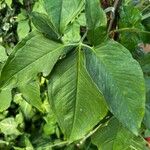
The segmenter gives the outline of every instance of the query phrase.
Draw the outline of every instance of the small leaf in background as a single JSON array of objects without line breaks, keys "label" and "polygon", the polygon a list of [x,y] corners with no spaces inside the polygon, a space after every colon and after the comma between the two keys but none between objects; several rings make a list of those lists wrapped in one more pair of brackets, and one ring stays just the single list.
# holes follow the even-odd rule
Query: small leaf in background
[{"label": "small leaf in background", "polygon": [[21,8],[21,12],[17,17],[18,24],[17,29],[17,33],[19,37],[19,40],[21,40],[27,36],[30,30],[30,28],[28,16],[26,11],[22,9]]},{"label": "small leaf in background", "polygon": [[19,86],[19,89],[23,96],[29,104],[35,107],[40,111],[43,112],[42,103],[42,101],[40,95],[40,87],[37,80],[32,80],[34,81],[30,81],[26,84],[21,86]]},{"label": "small leaf in background", "polygon": [[3,119],[5,120],[0,121],[0,131],[6,135],[20,135],[21,134],[19,130],[17,128],[18,125],[17,124],[14,119],[15,118],[10,118],[12,117],[8,118]]},{"label": "small leaf in background", "polygon": [[57,124],[56,119],[56,118],[52,111],[51,111],[47,114],[48,115],[44,117],[45,122],[46,122],[43,127],[44,133],[46,135],[50,135],[55,133],[56,127],[56,122]]},{"label": "small leaf in background", "polygon": [[10,89],[6,90],[1,90],[0,93],[0,112],[4,111],[5,110],[10,106],[12,98],[11,91]]},{"label": "small leaf in background", "polygon": [[139,62],[144,73],[148,75],[150,75],[150,53],[147,53],[149,54],[145,54],[140,60],[139,58]]},{"label": "small leaf in background", "polygon": [[12,1],[13,0],[5,0],[5,3],[10,7],[11,7]]},{"label": "small leaf in background", "polygon": [[91,77],[100,90],[103,94],[108,105],[110,110],[119,121],[126,127],[135,134],[138,135],[138,131],[141,125],[142,120],[144,116],[145,104],[145,86],[144,82],[143,73],[138,62],[134,60],[128,50],[120,44],[112,40],[110,40],[106,42],[97,47],[93,48],[85,48],[86,63],[87,69]]},{"label": "small leaf in background", "polygon": [[144,123],[146,127],[146,128],[150,129],[150,116],[149,118],[150,114],[150,77],[149,76],[145,76],[146,91],[146,107],[144,108],[146,108],[145,112]]},{"label": "small leaf in background", "polygon": [[22,139],[18,139],[20,140],[19,143],[21,146],[20,147],[14,146],[13,145],[14,150],[34,150],[34,148],[29,138],[30,137],[28,137],[25,135],[24,135],[20,138]]},{"label": "small leaf in background", "polygon": [[146,142],[141,137],[137,137],[128,130],[122,126],[118,120],[114,118],[111,118],[107,125],[103,127],[99,128],[99,130],[93,135],[92,136],[92,143],[96,145],[98,149],[99,150],[120,150],[131,149],[140,150],[144,150],[148,149],[146,146]]},{"label": "small leaf in background", "polygon": [[78,49],[74,52],[68,55],[64,60],[59,62],[56,66],[54,71],[50,78],[49,83],[48,90],[51,107],[64,134],[66,139],[70,141],[72,141],[71,142],[84,137],[84,135],[88,133],[98,122],[104,118],[107,113],[107,107],[103,96],[101,92],[100,92],[92,81],[85,68],[84,62],[85,63],[84,55],[80,49]]},{"label": "small leaf in background", "polygon": [[51,39],[57,40],[61,37],[60,36],[57,32],[55,28],[54,28],[47,15],[41,13],[33,12],[32,13],[32,21],[34,25],[38,30],[46,35],[49,35],[47,36]]},{"label": "small leaf in background", "polygon": [[76,21],[81,25],[79,26],[86,26],[86,20],[85,13],[81,13],[77,19]]},{"label": "small leaf in background", "polygon": [[86,0],[85,12],[87,25],[88,31],[88,38],[90,42],[90,44],[94,45],[98,45],[99,44],[103,41],[105,40],[106,36],[106,32],[107,18],[105,13],[101,7],[100,5],[100,1],[98,0]]},{"label": "small leaf in background", "polygon": [[62,0],[64,1],[56,0],[44,0],[45,8],[48,14],[51,21],[59,33],[63,34],[67,26],[70,22],[73,22],[76,17],[80,14],[83,9],[84,4],[84,0]]},{"label": "small leaf in background", "polygon": [[33,10],[31,11],[35,12],[33,11],[46,14],[46,10],[44,8],[43,0],[40,0],[36,1],[33,7]]},{"label": "small leaf in background", "polygon": [[8,55],[7,57],[5,49],[1,44],[0,46],[0,62],[3,62],[7,59]]},{"label": "small leaf in background", "polygon": [[16,124],[17,123],[19,127],[24,129],[24,124],[25,126],[24,121],[24,117],[21,111],[16,115],[15,120]]},{"label": "small leaf in background", "polygon": [[30,20],[22,20],[24,21],[20,21],[18,24],[17,32],[20,40],[21,40],[26,37],[30,30],[29,21]]},{"label": "small leaf in background", "polygon": [[81,39],[80,34],[80,26],[76,21],[69,26],[68,27],[68,28],[65,32],[64,36],[62,37],[62,41],[65,43],[69,43],[67,44],[74,43],[78,43],[80,40]]},{"label": "small leaf in background", "polygon": [[13,101],[20,106],[21,107],[19,107],[22,113],[27,120],[33,119],[31,118],[34,116],[35,112],[33,110],[32,106],[28,103],[22,98],[22,94],[17,94],[14,96],[14,100]]},{"label": "small leaf in background", "polygon": [[[120,10],[120,15],[121,19],[119,21],[119,29],[127,28],[129,29],[128,31],[120,32],[119,36],[119,40],[122,45],[123,45],[131,51],[133,52],[140,42],[141,43],[145,43],[149,42],[150,34],[147,34],[141,32],[146,30],[145,29],[141,22],[142,16],[142,14],[138,8],[131,6],[133,5],[129,5],[127,6],[122,6],[122,8]],[[134,31],[132,30],[133,28],[134,30]]]}]

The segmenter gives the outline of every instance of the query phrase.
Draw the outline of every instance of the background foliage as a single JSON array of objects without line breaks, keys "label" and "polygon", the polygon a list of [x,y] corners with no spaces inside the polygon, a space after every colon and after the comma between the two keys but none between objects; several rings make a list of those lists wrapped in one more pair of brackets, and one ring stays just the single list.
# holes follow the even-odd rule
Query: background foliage
[{"label": "background foliage", "polygon": [[[0,71],[5,66],[13,67],[16,66],[11,59],[11,55],[21,47],[22,52],[18,55],[23,56],[28,46],[29,52],[32,56],[32,48],[45,45],[38,49],[40,55],[41,50],[49,52],[44,59],[41,59],[38,65],[38,69],[33,71],[32,74],[43,71],[48,76],[47,68],[52,69],[60,54],[63,55],[48,78],[44,78],[40,73],[25,84],[19,84],[14,88],[14,79],[10,84],[13,89],[7,89],[1,90],[0,97],[0,149],[29,150],[35,149],[39,150],[60,149],[71,150],[75,149],[96,150],[110,150],[135,149],[140,150],[149,149],[150,125],[150,52],[144,48],[146,44],[150,43],[150,2],[145,0],[124,0],[116,6],[114,5],[116,1],[108,0],[101,0],[100,2],[102,7],[98,7],[91,0],[86,0],[86,10],[82,11],[82,4],[78,5],[76,4],[71,12],[62,14],[64,18],[59,22],[58,16],[51,16],[54,12],[50,5],[46,5],[46,10],[43,7],[43,0],[2,0],[0,3]],[[85,57],[79,46],[76,52],[68,53],[66,59],[62,59],[67,55],[56,49],[64,49],[68,52],[71,48],[57,42],[63,34],[62,40],[66,45],[69,43],[77,43],[80,39],[85,42],[82,46],[85,53]],[[103,74],[109,70],[113,70],[110,75],[113,79],[105,87],[100,84],[94,85],[90,81],[107,81],[107,78]],[[138,63],[131,59],[133,57],[138,61],[143,71],[145,80],[146,90],[146,106],[143,104],[142,97],[144,91],[142,82],[143,78]],[[25,81],[30,78],[31,72],[26,70],[16,76],[20,83]],[[70,110],[70,105],[75,107],[74,103],[75,99],[77,102],[76,106],[84,106],[76,111],[77,120],[74,116],[69,114]],[[138,103],[127,102],[123,97],[127,96],[123,91],[127,92],[129,97],[136,96]],[[51,68],[44,61],[50,59],[53,52],[49,51],[49,47],[57,51],[53,57]],[[113,92],[113,85],[123,90],[120,95],[115,93],[111,96],[111,89]],[[127,72],[133,73],[136,77],[130,78],[131,82],[134,81],[135,85],[129,85]],[[145,107],[145,115],[142,119],[143,113],[136,113],[136,108]],[[3,74],[2,71],[1,86],[3,85],[3,81],[10,78],[8,73]],[[70,89],[73,87],[79,91],[69,92],[60,90],[63,88]],[[89,75],[86,71],[83,64],[85,60],[91,60],[86,64]],[[46,11],[52,19],[54,26],[47,19]],[[37,34],[35,30],[36,28],[43,33],[47,34],[45,38],[42,34]],[[122,67],[126,73],[122,78],[118,77],[122,71]],[[116,106],[111,103],[115,98],[118,108],[116,112]],[[84,113],[87,107],[91,110],[93,106],[95,111],[88,111]],[[111,41],[107,42],[105,41],[108,37],[118,42]],[[85,101],[93,98],[94,95],[95,99],[86,104]],[[102,79],[93,75],[94,74],[101,74]],[[22,60],[18,68],[25,65]],[[112,98],[111,102],[106,100],[106,103],[104,98]],[[121,112],[129,114],[123,118]],[[71,17],[75,14],[81,14],[76,18]],[[66,4],[64,12],[70,9]],[[58,12],[60,10],[59,5],[54,10]],[[15,45],[22,40],[24,39],[17,48]],[[111,58],[104,56],[111,52]],[[50,98],[52,93],[50,105],[48,101],[48,95]],[[103,59],[105,66],[98,60]],[[94,66],[99,66],[96,73]],[[91,120],[88,116],[96,116]],[[77,118],[79,117],[85,118],[82,121]],[[51,4],[52,0],[44,1]],[[28,38],[33,44],[27,43]],[[112,13],[115,6],[117,11]],[[88,40],[90,47],[86,46]],[[46,37],[51,38],[51,43]],[[60,113],[61,107],[65,108]],[[9,66],[9,60],[13,65]],[[142,84],[136,84],[137,80]],[[68,120],[64,122],[64,116]],[[113,59],[120,61],[112,62]],[[100,88],[102,93],[97,92]],[[117,66],[121,61],[121,66]],[[60,98],[63,103],[59,103]],[[126,111],[131,109],[131,113]],[[122,43],[122,46],[116,42]],[[86,91],[87,84],[89,88]],[[53,110],[55,105],[57,109]],[[79,67],[79,71],[75,69]],[[69,74],[71,78],[67,78]],[[79,81],[76,83],[77,77]],[[136,128],[140,128],[139,132]],[[66,139],[70,139],[69,143]],[[101,46],[98,46],[100,41]],[[116,69],[118,71],[116,76]],[[78,124],[81,124],[79,128]]]}]

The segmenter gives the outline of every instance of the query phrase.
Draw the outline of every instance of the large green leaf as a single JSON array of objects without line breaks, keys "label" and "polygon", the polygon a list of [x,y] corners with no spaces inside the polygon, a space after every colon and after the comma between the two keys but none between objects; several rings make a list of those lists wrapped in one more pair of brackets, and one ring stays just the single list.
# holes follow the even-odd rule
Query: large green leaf
[{"label": "large green leaf", "polygon": [[92,136],[92,142],[97,146],[99,150],[146,150],[146,143],[142,138],[134,136],[130,131],[125,128],[119,123],[117,119],[113,118],[109,121],[108,126],[102,127]]},{"label": "large green leaf", "polygon": [[118,43],[112,40],[109,41],[104,43],[98,47],[92,48],[88,48],[90,47],[85,48],[86,59],[86,63],[87,69],[90,75],[98,87],[102,92],[103,93],[111,112],[116,116],[121,123],[132,131],[133,133],[138,134],[138,130],[140,127],[142,119],[143,119],[145,106],[145,87],[143,75],[142,71],[139,65],[132,57],[128,50]]},{"label": "large green leaf", "polygon": [[105,103],[103,95],[100,93],[95,85],[92,81],[85,68],[84,63],[83,53],[79,50],[75,53],[69,54],[65,60],[59,62],[56,67],[50,79],[50,81],[48,89],[50,98],[50,102],[53,110],[57,117],[58,122],[67,139],[71,141],[76,140],[81,138],[86,134],[105,116],[107,112],[106,103]]},{"label": "large green leaf", "polygon": [[100,5],[100,1],[98,0],[86,0],[86,4],[85,11],[88,30],[88,38],[91,44],[97,45],[101,43],[106,37],[106,32],[107,18],[105,13],[101,7]]},{"label": "large green leaf", "polygon": [[65,30],[66,26],[76,18],[82,10],[83,9],[84,1],[85,0],[44,0],[46,10],[53,24],[60,33],[63,33]]},{"label": "large green leaf", "polygon": [[38,33],[37,34],[30,36],[30,40],[25,39],[25,41],[20,44],[15,48],[13,53],[9,57],[2,71],[0,81],[0,87],[4,87],[8,85],[12,85],[10,86],[13,87],[22,83],[24,83],[28,81],[32,78],[36,76],[38,73],[43,72],[43,75],[46,76],[48,75],[59,58],[60,56],[64,54],[64,50],[65,46],[63,44],[57,43],[46,38],[42,35],[42,34]]}]

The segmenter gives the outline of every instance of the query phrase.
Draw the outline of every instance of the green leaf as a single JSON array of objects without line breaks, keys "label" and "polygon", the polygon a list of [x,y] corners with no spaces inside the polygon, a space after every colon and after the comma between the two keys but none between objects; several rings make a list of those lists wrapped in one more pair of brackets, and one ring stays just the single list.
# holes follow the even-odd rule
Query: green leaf
[{"label": "green leaf", "polygon": [[107,22],[106,14],[105,13],[101,7],[100,5],[100,1],[98,0],[86,0],[85,12],[87,24],[88,29],[95,29],[101,26],[106,26]]},{"label": "green leaf", "polygon": [[0,45],[0,62],[4,62],[7,58],[6,51],[5,53],[5,48],[4,47]]},{"label": "green leaf", "polygon": [[37,1],[36,1],[33,7],[33,11],[35,11],[41,13],[45,13],[46,15],[46,12],[43,5],[43,0],[39,0]]},{"label": "green leaf", "polygon": [[18,103],[20,107],[19,108],[23,114],[26,119],[28,120],[33,119],[31,118],[35,115],[35,111],[34,113],[32,106],[23,99],[22,94],[16,94],[14,97],[14,101],[17,105]]},{"label": "green leaf", "polygon": [[47,35],[48,35],[48,37],[52,39],[57,40],[60,38],[60,35],[57,33],[55,28],[54,28],[47,15],[40,13],[36,12],[32,12],[32,21],[35,27],[41,32]]},{"label": "green leaf", "polygon": [[62,41],[65,43],[69,43],[67,44],[72,43],[78,43],[79,42],[81,38],[80,33],[80,25],[75,21],[74,23],[69,26],[68,27],[68,28],[65,32],[64,36],[62,37]]},{"label": "green leaf", "polygon": [[144,123],[146,127],[146,128],[150,129],[150,116],[149,118],[150,114],[150,77],[146,76],[148,77],[145,77],[146,91],[146,106],[145,110],[146,108],[145,112]]},{"label": "green leaf", "polygon": [[[39,33],[31,35],[18,45],[14,50],[14,51],[9,57],[2,71],[0,81],[0,87],[3,88],[9,85],[9,86],[14,87],[22,84],[25,83],[30,80],[30,79],[35,78],[38,73],[43,72],[43,75],[46,76],[50,73],[53,67],[59,58],[65,53],[64,51],[65,45],[61,44],[62,43],[57,43],[46,38],[45,38],[42,34]],[[29,40],[26,39],[30,38],[29,39]]]},{"label": "green leaf", "polygon": [[12,1],[13,0],[5,0],[5,1],[9,7],[11,7]]},{"label": "green leaf", "polygon": [[141,22],[142,17],[142,13],[138,9],[137,7],[133,7],[132,5],[127,5],[129,6],[125,6],[121,7],[120,11],[119,28],[120,30],[124,28],[128,28],[132,30],[133,28],[138,29],[134,31],[136,32],[129,32],[131,31],[120,32],[119,36],[119,40],[121,44],[125,46],[125,47],[131,51],[134,51],[136,47],[137,47],[139,43],[144,43],[148,41],[149,43],[149,38],[147,37],[150,37],[147,33],[147,36],[141,32],[137,32],[140,31],[144,31],[145,29]]},{"label": "green leaf", "polygon": [[[98,150],[146,150],[146,142],[141,138],[139,137],[134,136],[130,131],[125,128],[114,118],[112,118],[109,122],[107,126],[99,128],[99,130],[92,136],[92,140],[93,144],[95,144],[98,148]],[[147,149],[148,150],[148,147]]]},{"label": "green leaf", "polygon": [[8,118],[7,118],[1,121],[0,122],[0,128],[1,132],[5,134],[6,135],[19,135],[20,133],[18,129],[17,128],[18,125],[17,124],[14,119],[15,118],[10,118],[12,117]]},{"label": "green leaf", "polygon": [[83,51],[82,53],[79,48],[77,51],[70,54],[67,58],[59,62],[54,70],[53,74],[51,75],[50,82],[48,88],[50,103],[53,110],[57,118],[57,120],[67,140],[72,141],[76,140],[81,138],[86,134],[106,115],[107,111],[106,103],[105,103],[103,95],[100,93],[95,85],[92,81],[85,68],[84,64],[85,58],[84,60]]},{"label": "green leaf", "polygon": [[54,114],[51,109],[50,107],[50,109],[51,111],[47,114],[48,115],[44,117],[45,122],[46,122],[43,127],[44,133],[46,135],[50,135],[55,133],[56,127],[56,122],[57,124],[56,119],[56,118]]},{"label": "green leaf", "polygon": [[35,81],[31,81],[27,82],[28,83],[21,86],[19,86],[19,89],[23,96],[29,104],[30,104],[35,107],[42,112],[43,112],[42,103],[40,95],[40,88],[38,83],[35,79]]},{"label": "green leaf", "polygon": [[67,25],[71,22],[75,21],[74,20],[80,13],[83,9],[84,4],[84,0],[44,0],[45,6],[45,8],[49,16],[51,21],[58,31],[60,33],[64,33],[65,30]]},{"label": "green leaf", "polygon": [[145,74],[150,75],[150,53],[149,53],[145,55],[139,60],[139,64],[140,63],[142,69]]},{"label": "green leaf", "polygon": [[0,112],[1,112],[7,109],[10,105],[12,98],[11,91],[9,88],[8,90],[4,90],[0,91]]},{"label": "green leaf", "polygon": [[90,42],[90,44],[97,45],[101,43],[106,37],[106,32],[107,18],[105,13],[101,7],[100,5],[100,1],[98,0],[86,0],[85,12],[87,25],[88,29],[88,38]]},{"label": "green leaf", "polygon": [[18,22],[17,31],[19,38],[19,40],[21,40],[27,36],[30,30],[29,21],[30,20],[25,20]]},{"label": "green leaf", "polygon": [[140,127],[142,119],[143,119],[145,107],[145,87],[143,75],[142,71],[139,65],[132,57],[128,50],[118,43],[112,40],[111,40],[104,43],[98,47],[91,48],[87,47],[85,49],[86,63],[87,69],[91,77],[98,87],[103,94],[106,100],[110,110],[120,122],[136,135],[138,134],[138,130]]}]

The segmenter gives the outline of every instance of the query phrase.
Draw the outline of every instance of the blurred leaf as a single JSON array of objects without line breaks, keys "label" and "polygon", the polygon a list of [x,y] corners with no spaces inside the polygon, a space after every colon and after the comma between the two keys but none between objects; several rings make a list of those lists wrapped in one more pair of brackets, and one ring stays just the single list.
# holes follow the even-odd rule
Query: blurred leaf
[{"label": "blurred leaf", "polygon": [[77,21],[80,25],[81,26],[86,26],[86,20],[85,13],[81,13],[77,19]]},{"label": "blurred leaf", "polygon": [[[132,31],[132,28],[135,28],[140,31],[145,31],[145,29],[141,22],[142,20],[142,14],[138,8],[136,7],[131,6],[133,5],[130,5],[126,6],[122,6],[120,10],[120,14],[119,27],[120,29],[127,28],[131,28]],[[132,51],[134,51],[136,47],[137,47],[139,43],[145,43],[149,41],[150,35],[150,34],[146,34],[141,32],[136,32],[124,31],[126,32],[121,32],[119,36],[119,40],[121,44],[122,44],[127,48]]]},{"label": "blurred leaf", "polygon": [[28,83],[21,86],[19,86],[20,91],[25,99],[26,99],[26,101],[30,104],[35,107],[42,112],[43,112],[42,103],[42,101],[40,95],[40,87],[37,80],[33,81],[29,81]]},{"label": "blurred leaf", "polygon": [[46,14],[46,9],[45,11],[43,4],[44,6],[43,1],[44,0],[39,0],[37,1],[36,1],[33,7],[33,11],[32,9],[33,13],[35,10],[37,12]]},{"label": "blurred leaf", "polygon": [[100,1],[98,0],[86,0],[85,12],[87,25],[88,31],[88,38],[90,42],[90,44],[94,45],[98,45],[99,44],[103,41],[105,40],[106,36],[106,32],[107,18],[105,13],[101,7],[100,5]]},{"label": "blurred leaf", "polygon": [[4,90],[0,91],[0,112],[1,112],[7,109],[10,105],[12,98],[11,91],[9,88],[8,90]]},{"label": "blurred leaf", "polygon": [[46,122],[43,127],[44,133],[46,135],[50,135],[55,133],[56,125],[57,121],[56,123],[56,118],[52,111],[50,111],[46,117],[44,117],[45,122]]},{"label": "blurred leaf", "polygon": [[145,112],[144,123],[146,127],[146,128],[150,129],[150,77],[146,76],[145,77],[146,91],[146,108]]},{"label": "blurred leaf", "polygon": [[4,62],[7,58],[6,51],[5,53],[5,49],[1,44],[0,46],[0,62]]},{"label": "blurred leaf", "polygon": [[17,124],[14,119],[15,118],[10,118],[12,117],[8,118],[3,119],[5,120],[0,121],[0,128],[1,132],[5,134],[6,135],[20,135],[21,134],[17,128],[18,125]]},{"label": "blurred leaf", "polygon": [[55,28],[54,28],[47,15],[41,13],[33,12],[32,13],[32,21],[34,25],[38,30],[46,35],[49,35],[47,36],[51,39],[57,40],[61,37],[60,36],[57,32]]},{"label": "blurred leaf", "polygon": [[65,32],[64,37],[63,35],[62,39],[64,43],[69,43],[67,44],[72,43],[78,43],[79,42],[81,37],[80,36],[80,25],[75,21],[74,23],[69,26],[68,27],[66,31]]},{"label": "blurred leaf", "polygon": [[18,103],[20,107],[19,107],[24,116],[28,121],[30,119],[34,116],[35,112],[33,110],[32,106],[23,99],[21,94],[16,94],[14,97],[14,101],[17,105]]},{"label": "blurred leaf", "polygon": [[115,118],[112,118],[108,123],[108,125],[104,127],[99,128],[99,129],[92,137],[92,142],[97,146],[99,150],[132,150],[148,150],[148,148],[146,146],[146,142],[141,138],[134,135],[128,130],[121,125]]},{"label": "blurred leaf", "polygon": [[146,54],[139,60],[139,62],[144,73],[150,75],[150,53]]},{"label": "blurred leaf", "polygon": [[45,8],[47,12],[52,23],[60,34],[64,33],[64,32],[66,28],[69,23],[74,21],[74,20],[81,12],[83,10],[84,2],[83,0],[62,0],[64,1],[56,0],[44,0]]},{"label": "blurred leaf", "polygon": [[18,26],[17,31],[19,38],[19,40],[21,40],[26,37],[30,30],[29,21],[27,20],[22,21],[18,22]]},{"label": "blurred leaf", "polygon": [[12,1],[13,0],[5,0],[5,1],[9,7],[11,7]]}]

